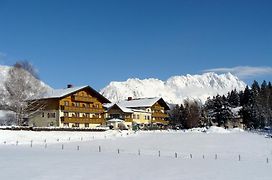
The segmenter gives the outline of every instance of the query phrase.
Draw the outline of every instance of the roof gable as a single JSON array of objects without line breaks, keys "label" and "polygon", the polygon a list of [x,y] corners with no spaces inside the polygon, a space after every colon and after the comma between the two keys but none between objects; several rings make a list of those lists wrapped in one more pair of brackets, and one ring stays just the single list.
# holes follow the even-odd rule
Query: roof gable
[{"label": "roof gable", "polygon": [[74,87],[62,89],[55,89],[47,93],[41,98],[39,99],[51,99],[58,98],[56,99],[63,98],[79,91],[86,89],[90,90],[90,91],[92,95],[93,96],[97,98],[103,103],[110,103],[110,101],[106,98],[103,96],[98,92],[89,86],[87,84],[86,86]]},{"label": "roof gable", "polygon": [[151,107],[157,102],[167,110],[169,110],[169,107],[163,99],[159,97],[154,97],[156,98],[143,98],[128,100],[122,101],[118,103],[118,105],[128,108],[147,107]]},{"label": "roof gable", "polygon": [[133,113],[133,110],[122,106],[117,104],[113,104],[112,106],[108,108],[108,111],[113,108],[115,107],[119,109],[123,112],[126,113]]}]

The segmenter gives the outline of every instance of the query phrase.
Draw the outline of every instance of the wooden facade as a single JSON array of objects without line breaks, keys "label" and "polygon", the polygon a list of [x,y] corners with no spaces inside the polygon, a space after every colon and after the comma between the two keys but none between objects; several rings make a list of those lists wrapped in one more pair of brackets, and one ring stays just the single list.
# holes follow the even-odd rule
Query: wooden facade
[{"label": "wooden facade", "polygon": [[[158,124],[159,125],[168,125],[168,115],[166,111],[170,109],[169,108],[168,106],[162,98],[156,98],[153,103],[148,105],[144,105],[142,106],[139,102],[139,106],[135,106],[131,107],[129,102],[133,102],[133,99],[128,99],[125,103],[115,104],[108,109],[107,114],[107,119],[117,118],[119,119],[123,119],[125,124],[129,127],[132,127],[133,124],[144,125]],[[141,99],[137,99],[137,101],[141,101]]]},{"label": "wooden facade", "polygon": [[170,110],[168,109],[164,106],[158,102],[157,102],[151,107],[152,115],[152,123],[162,124],[164,125],[168,125],[168,121],[167,120],[169,117],[167,113],[166,114],[166,110]]},{"label": "wooden facade", "polygon": [[111,102],[105,98],[89,86],[84,87],[76,90],[64,95],[60,97],[55,97],[42,99],[39,101],[44,101],[46,105],[44,109],[36,114],[30,118],[30,125],[37,126],[48,126],[71,127],[94,127],[105,124],[105,120],[104,116],[105,112],[102,104]]},{"label": "wooden facade", "polygon": [[112,106],[107,112],[107,119],[113,119],[115,118],[125,120],[123,121],[131,123],[133,121],[132,117],[133,119],[133,112],[125,112],[121,110],[123,109],[120,109],[116,104]]}]

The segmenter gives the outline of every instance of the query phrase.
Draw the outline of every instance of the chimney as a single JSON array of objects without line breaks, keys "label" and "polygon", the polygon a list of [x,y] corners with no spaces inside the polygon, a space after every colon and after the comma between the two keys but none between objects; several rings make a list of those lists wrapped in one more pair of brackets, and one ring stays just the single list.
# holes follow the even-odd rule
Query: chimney
[{"label": "chimney", "polygon": [[68,88],[72,88],[74,86],[72,84],[68,84],[67,87]]},{"label": "chimney", "polygon": [[132,97],[128,97],[128,101],[131,101],[132,99]]}]

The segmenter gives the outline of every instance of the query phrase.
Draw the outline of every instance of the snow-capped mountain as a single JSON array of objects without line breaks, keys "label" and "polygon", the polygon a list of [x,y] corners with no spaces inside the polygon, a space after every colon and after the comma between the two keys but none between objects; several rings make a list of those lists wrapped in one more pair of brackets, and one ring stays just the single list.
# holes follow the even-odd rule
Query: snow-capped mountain
[{"label": "snow-capped mountain", "polygon": [[112,82],[100,91],[100,93],[113,102],[117,102],[121,100],[127,99],[127,97],[139,98],[142,97],[163,97],[168,103],[172,103],[177,104],[183,103],[184,99],[194,99],[199,100],[203,103],[206,101],[207,97],[212,96],[219,94],[222,95],[234,89],[238,90],[244,90],[246,84],[235,76],[230,73],[217,75],[217,74],[212,72],[210,73],[205,73],[201,75],[197,75],[175,76],[171,77],[165,81],[153,78],[140,80],[136,78],[134,79],[129,79],[123,82]]}]

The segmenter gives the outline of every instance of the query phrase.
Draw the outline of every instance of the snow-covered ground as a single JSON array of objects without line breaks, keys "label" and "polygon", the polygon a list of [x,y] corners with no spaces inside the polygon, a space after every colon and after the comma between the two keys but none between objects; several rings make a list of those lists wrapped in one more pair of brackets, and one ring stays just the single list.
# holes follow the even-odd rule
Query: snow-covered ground
[{"label": "snow-covered ground", "polygon": [[[240,131],[239,129],[231,130],[226,130],[219,128],[213,127],[203,133],[203,129],[196,129],[185,131],[165,131],[135,132],[124,131],[121,133],[117,131],[97,132],[44,132],[8,131],[0,130],[0,179],[50,180],[65,179],[93,179],[97,180],[116,179],[133,180],[168,179],[166,180],[176,179],[209,180],[214,179],[227,180],[231,179],[240,180],[248,179],[253,180],[265,179],[270,180],[272,176],[272,139],[256,134]],[[30,145],[32,139],[32,148]],[[177,158],[174,156],[177,152]],[[100,146],[101,152],[98,151]]]}]

